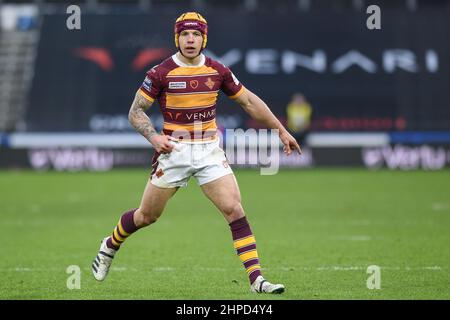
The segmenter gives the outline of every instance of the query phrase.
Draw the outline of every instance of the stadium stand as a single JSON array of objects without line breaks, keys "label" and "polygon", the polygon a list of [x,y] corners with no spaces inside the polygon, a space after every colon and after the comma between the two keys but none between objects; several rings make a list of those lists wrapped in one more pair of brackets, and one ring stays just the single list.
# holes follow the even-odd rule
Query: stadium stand
[{"label": "stadium stand", "polygon": [[34,59],[37,47],[39,35],[37,28],[36,9],[30,6],[22,8],[16,12],[17,16],[11,22],[7,21],[6,16],[11,16],[14,9],[3,8],[2,30],[0,34],[0,131],[9,132],[19,128],[23,122],[23,118],[26,107],[29,89],[30,88],[34,67]]}]

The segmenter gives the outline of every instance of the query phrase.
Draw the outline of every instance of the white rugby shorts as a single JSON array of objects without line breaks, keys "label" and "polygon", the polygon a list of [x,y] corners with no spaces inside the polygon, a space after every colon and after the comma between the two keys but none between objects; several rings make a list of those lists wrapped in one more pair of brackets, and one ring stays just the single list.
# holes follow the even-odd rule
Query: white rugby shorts
[{"label": "white rugby shorts", "polygon": [[171,153],[165,154],[160,154],[155,151],[152,162],[152,166],[151,183],[158,187],[163,188],[186,187],[191,176],[195,177],[199,185],[202,185],[234,172],[230,167],[224,152],[220,146],[220,138],[213,141],[193,143],[178,141],[173,141],[174,147]]}]

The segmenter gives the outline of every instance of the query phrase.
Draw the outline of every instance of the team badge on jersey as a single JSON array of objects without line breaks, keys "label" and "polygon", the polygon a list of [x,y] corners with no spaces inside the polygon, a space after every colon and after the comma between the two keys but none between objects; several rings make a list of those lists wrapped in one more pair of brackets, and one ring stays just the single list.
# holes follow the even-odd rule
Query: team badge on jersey
[{"label": "team badge on jersey", "polygon": [[160,168],[155,174],[157,178],[159,178],[164,175],[164,173],[162,169]]},{"label": "team badge on jersey", "polygon": [[144,80],[144,81],[142,85],[147,91],[151,91],[150,90],[152,84],[152,82],[147,76]]},{"label": "team badge on jersey", "polygon": [[207,82],[206,80],[205,85],[211,90],[213,89],[215,82],[210,79],[212,78],[208,77]]},{"label": "team badge on jersey", "polygon": [[190,83],[190,85],[192,89],[196,89],[198,86],[198,81],[196,80],[191,80]]}]

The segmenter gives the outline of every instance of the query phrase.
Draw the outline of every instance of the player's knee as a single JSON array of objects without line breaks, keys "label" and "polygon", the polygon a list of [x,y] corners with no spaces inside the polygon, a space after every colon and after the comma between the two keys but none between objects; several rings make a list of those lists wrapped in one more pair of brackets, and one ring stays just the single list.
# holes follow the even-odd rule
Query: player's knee
[{"label": "player's knee", "polygon": [[233,217],[237,219],[243,216],[244,216],[244,211],[240,202],[238,201],[232,203],[223,209],[224,214],[228,216],[229,217]]},{"label": "player's knee", "polygon": [[152,216],[143,216],[143,218],[142,222],[144,226],[147,226],[154,223],[158,220],[158,217]]},{"label": "player's knee", "polygon": [[158,218],[158,215],[155,215],[153,212],[144,210],[142,208],[138,210],[138,215],[136,220],[138,220],[136,222],[139,227],[143,227],[147,226],[156,222]]}]

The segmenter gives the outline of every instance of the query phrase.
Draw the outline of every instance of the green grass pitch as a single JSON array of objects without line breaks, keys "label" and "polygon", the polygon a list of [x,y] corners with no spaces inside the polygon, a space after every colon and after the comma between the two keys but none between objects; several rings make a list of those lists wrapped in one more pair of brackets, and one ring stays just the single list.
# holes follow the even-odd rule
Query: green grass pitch
[{"label": "green grass pitch", "polygon": [[[93,278],[89,269],[102,238],[110,234],[123,211],[138,206],[148,174],[147,170],[119,170],[103,173],[70,173],[18,171],[0,171],[0,299],[450,299],[450,171],[431,172],[371,171],[360,169],[314,169],[297,171],[283,171],[273,176],[260,176],[258,171],[235,170],[240,185],[244,208],[256,238],[263,273],[269,281],[285,283],[286,291],[282,296],[250,294],[246,274],[234,251],[228,225],[216,208],[205,198],[194,180],[176,194],[157,223],[132,235],[121,248],[105,281],[99,284]],[[380,266],[381,289],[368,290],[367,285],[369,265]],[[68,290],[67,281],[70,276],[66,271],[70,265],[80,266],[80,289]]]}]

